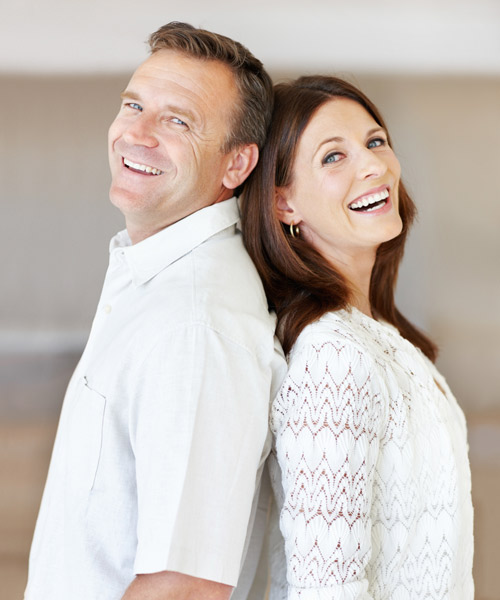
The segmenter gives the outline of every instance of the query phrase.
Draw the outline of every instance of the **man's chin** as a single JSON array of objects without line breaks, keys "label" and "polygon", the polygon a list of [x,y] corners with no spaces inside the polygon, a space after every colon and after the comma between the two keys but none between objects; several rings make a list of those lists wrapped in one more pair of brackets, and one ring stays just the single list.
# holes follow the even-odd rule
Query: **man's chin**
[{"label": "man's chin", "polygon": [[110,202],[124,214],[143,211],[147,207],[149,203],[145,197],[135,192],[135,193],[130,190],[116,186],[112,184],[110,188],[109,195]]}]

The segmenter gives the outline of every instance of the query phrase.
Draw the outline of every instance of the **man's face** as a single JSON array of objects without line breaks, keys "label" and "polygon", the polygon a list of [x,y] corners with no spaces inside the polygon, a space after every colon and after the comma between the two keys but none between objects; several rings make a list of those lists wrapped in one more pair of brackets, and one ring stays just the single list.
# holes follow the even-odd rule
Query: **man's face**
[{"label": "man's face", "polygon": [[224,154],[221,149],[230,130],[232,113],[240,100],[233,75],[227,66],[219,62],[199,60],[171,50],[160,50],[153,54],[136,70],[122,96],[121,108],[109,131],[109,156],[112,179],[109,199],[125,214],[128,230],[143,231],[142,237],[146,237],[204,207],[231,196],[224,184],[232,153]]}]

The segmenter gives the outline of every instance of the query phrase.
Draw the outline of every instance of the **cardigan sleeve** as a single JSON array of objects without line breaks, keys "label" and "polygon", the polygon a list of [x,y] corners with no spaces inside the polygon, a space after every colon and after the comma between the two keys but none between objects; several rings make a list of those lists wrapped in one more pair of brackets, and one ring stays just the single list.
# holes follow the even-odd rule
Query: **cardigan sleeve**
[{"label": "cardigan sleeve", "polygon": [[273,406],[272,427],[276,437],[276,452],[282,475],[284,502],[280,516],[280,527],[284,537],[287,566],[288,600],[369,599],[367,569],[371,553],[371,523],[370,514],[374,473],[379,447],[383,416],[380,386],[370,358],[349,341],[335,340],[306,343],[291,357],[288,375]]}]

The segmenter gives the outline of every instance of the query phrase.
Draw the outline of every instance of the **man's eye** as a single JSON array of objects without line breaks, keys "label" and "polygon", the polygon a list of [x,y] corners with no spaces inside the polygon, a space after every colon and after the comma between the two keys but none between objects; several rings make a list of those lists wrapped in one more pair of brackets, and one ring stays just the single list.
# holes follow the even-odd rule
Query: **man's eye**
[{"label": "man's eye", "polygon": [[142,106],[137,103],[133,102],[129,102],[124,105],[134,110],[137,110],[142,112],[143,109]]},{"label": "man's eye", "polygon": [[337,162],[342,158],[342,154],[339,152],[331,152],[325,156],[322,162],[322,164],[331,164]]},{"label": "man's eye", "polygon": [[385,139],[383,138],[376,138],[374,139],[369,141],[367,146],[369,149],[386,145],[387,143]]},{"label": "man's eye", "polygon": [[183,121],[180,119],[176,117],[172,117],[171,120],[171,122],[187,127],[187,124]]}]

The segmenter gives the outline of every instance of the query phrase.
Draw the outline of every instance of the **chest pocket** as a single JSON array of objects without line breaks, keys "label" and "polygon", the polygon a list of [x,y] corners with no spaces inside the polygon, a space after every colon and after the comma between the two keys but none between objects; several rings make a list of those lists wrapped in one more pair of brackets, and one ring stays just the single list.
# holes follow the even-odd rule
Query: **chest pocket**
[{"label": "chest pocket", "polygon": [[101,394],[90,387],[86,377],[84,377],[80,388],[80,392],[69,416],[68,438],[66,463],[68,479],[76,489],[91,491],[94,485],[101,456],[103,437],[104,418],[106,405],[106,398]]}]

